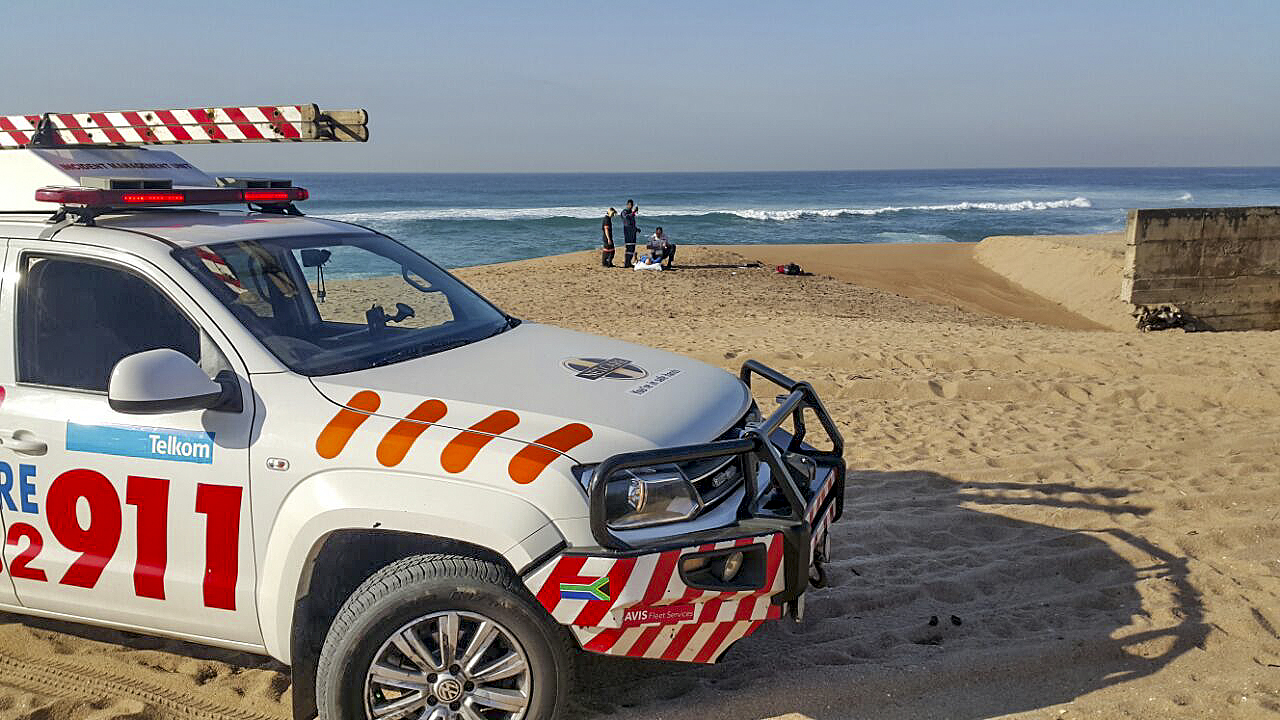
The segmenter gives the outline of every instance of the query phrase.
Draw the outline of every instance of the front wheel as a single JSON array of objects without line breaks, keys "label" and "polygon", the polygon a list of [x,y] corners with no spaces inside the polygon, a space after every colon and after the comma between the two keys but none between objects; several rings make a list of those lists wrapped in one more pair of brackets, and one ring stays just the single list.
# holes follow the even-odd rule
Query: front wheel
[{"label": "front wheel", "polygon": [[344,604],[328,632],[317,668],[317,704],[322,720],[552,720],[564,704],[573,659],[563,632],[548,619],[508,570],[493,563],[466,557],[436,555],[411,557],[386,566],[363,583]]}]

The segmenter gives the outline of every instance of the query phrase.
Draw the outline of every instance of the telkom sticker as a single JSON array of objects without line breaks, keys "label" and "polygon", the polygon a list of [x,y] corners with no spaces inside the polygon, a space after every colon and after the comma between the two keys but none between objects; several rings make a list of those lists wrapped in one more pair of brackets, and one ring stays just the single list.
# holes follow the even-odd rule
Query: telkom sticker
[{"label": "telkom sticker", "polygon": [[673,368],[657,373],[650,379],[644,382],[639,383],[628,390],[629,393],[635,396],[643,396],[674,377],[679,374],[682,370]]},{"label": "telkom sticker", "polygon": [[204,464],[212,464],[214,455],[214,433],[147,427],[82,425],[68,422],[66,432],[66,450],[119,456]]}]

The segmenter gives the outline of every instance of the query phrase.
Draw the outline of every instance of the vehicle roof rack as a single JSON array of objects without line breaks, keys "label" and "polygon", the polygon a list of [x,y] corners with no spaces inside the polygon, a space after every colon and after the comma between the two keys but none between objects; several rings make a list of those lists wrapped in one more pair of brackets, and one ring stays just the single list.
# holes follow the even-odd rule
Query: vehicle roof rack
[{"label": "vehicle roof rack", "polygon": [[365,142],[369,140],[367,111],[363,110],[322,110],[315,104],[238,106],[158,110],[143,110],[15,115],[0,115],[0,150],[15,149],[75,147],[124,147],[151,145],[268,142]]}]

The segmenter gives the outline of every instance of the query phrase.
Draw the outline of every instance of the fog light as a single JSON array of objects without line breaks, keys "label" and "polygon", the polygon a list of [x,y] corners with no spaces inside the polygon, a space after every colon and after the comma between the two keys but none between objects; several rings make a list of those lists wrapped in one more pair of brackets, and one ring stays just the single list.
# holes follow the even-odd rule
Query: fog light
[{"label": "fog light", "polygon": [[716,550],[704,551],[681,558],[680,569],[681,578],[688,587],[717,592],[762,589],[766,582],[766,568],[767,564],[766,547],[762,542],[749,545],[737,545]]},{"label": "fog light", "polygon": [[703,569],[708,563],[707,557],[690,557],[692,558],[687,558],[682,561],[682,568],[685,573],[691,573]]},{"label": "fog light", "polygon": [[744,559],[743,553],[739,551],[726,556],[720,569],[719,574],[720,579],[725,582],[731,582],[743,567]]}]

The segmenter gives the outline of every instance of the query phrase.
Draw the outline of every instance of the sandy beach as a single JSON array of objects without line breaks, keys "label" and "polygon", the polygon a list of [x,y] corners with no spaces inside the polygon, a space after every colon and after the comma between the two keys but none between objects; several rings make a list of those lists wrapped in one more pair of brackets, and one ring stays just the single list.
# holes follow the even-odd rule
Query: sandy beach
[{"label": "sandy beach", "polygon": [[[1062,282],[1062,270],[1023,258],[1015,240],[965,245],[680,247],[676,272],[646,273],[600,268],[594,251],[461,270],[458,274],[504,309],[520,317],[678,351],[732,371],[750,356],[814,383],[845,435],[850,475],[844,519],[834,527],[833,586],[809,593],[804,623],[774,622],[730,651],[718,666],[688,666],[583,656],[572,718],[755,719],[768,718],[1264,718],[1280,712],[1280,333],[1135,333],[1108,303],[1116,272],[1090,262],[1113,255],[1115,238],[1063,243],[1062,260],[1097,269]],[[290,698],[287,670],[266,659],[123,633],[0,615],[0,720],[288,718]],[[796,261],[814,276],[782,277],[769,266]]]}]

